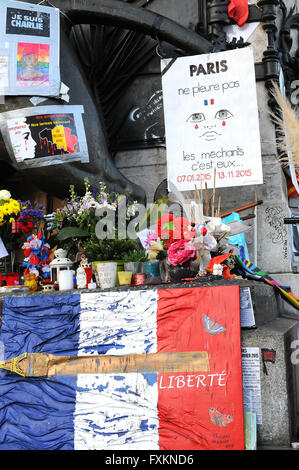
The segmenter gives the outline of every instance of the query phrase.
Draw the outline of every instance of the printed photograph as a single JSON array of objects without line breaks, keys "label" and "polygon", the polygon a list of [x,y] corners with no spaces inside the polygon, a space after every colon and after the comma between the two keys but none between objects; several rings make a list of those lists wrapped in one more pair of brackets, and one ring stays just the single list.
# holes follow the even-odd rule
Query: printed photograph
[{"label": "printed photograph", "polygon": [[28,87],[49,87],[49,70],[50,48],[50,44],[18,43],[17,52],[17,86]]},{"label": "printed photograph", "polygon": [[15,157],[18,163],[28,159],[48,157],[79,152],[79,146],[75,120],[73,114],[53,114],[51,115],[39,115],[16,119],[8,121],[8,126],[9,134]]}]

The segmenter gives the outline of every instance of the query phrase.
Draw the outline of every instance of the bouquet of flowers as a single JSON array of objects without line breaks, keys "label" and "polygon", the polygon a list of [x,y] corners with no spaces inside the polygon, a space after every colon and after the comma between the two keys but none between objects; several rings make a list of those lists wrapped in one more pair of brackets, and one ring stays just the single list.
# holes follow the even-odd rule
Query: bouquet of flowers
[{"label": "bouquet of flowers", "polygon": [[0,193],[0,226],[4,226],[7,222],[10,223],[15,220],[15,219],[18,215],[20,213],[21,205],[20,207],[20,202],[12,198],[10,192],[6,190],[1,190]]},{"label": "bouquet of flowers", "polygon": [[20,211],[20,216],[16,220],[18,223],[18,227],[20,231],[26,234],[31,233],[38,224],[44,219],[44,215],[45,207],[41,204],[35,201],[33,204],[30,200],[20,203],[21,208]]},{"label": "bouquet of flowers", "polygon": [[12,198],[10,192],[6,190],[0,190],[0,235],[4,244],[6,248],[9,252],[13,252],[17,248],[19,248],[19,243],[18,236],[12,233],[11,228],[12,224],[14,223],[20,212],[21,207],[20,202]]},{"label": "bouquet of flowers", "polygon": [[[89,261],[118,259],[122,259],[124,254],[129,250],[135,249],[135,241],[127,239],[125,236],[119,236],[118,215],[121,205],[126,212],[125,217],[125,226],[135,215],[137,202],[127,201],[125,195],[120,194],[113,192],[108,192],[105,184],[101,181],[98,188],[91,188],[87,178],[85,178],[85,195],[79,196],[75,191],[74,186],[70,186],[70,198],[65,201],[65,206],[56,211],[54,226],[57,232],[56,236],[52,241],[68,251],[68,256],[73,257],[79,252],[84,252]],[[107,214],[111,215],[111,226],[107,227],[107,232],[105,238],[99,239],[96,232],[96,228],[100,222]]]},{"label": "bouquet of flowers", "polygon": [[183,207],[186,213],[187,217],[177,217],[172,214],[164,213],[159,219],[156,226],[155,234],[157,239],[155,243],[159,240],[163,247],[163,252],[156,257],[160,259],[166,258],[167,267],[170,272],[176,273],[171,280],[179,280],[180,276],[193,277],[196,275],[207,275],[207,269],[210,265],[211,256],[217,256],[223,247],[221,241],[229,233],[230,229],[226,225],[222,223],[220,217],[207,217],[203,215],[203,209],[201,201],[197,197],[197,204],[194,200],[184,201],[180,195],[180,202],[183,202]]}]

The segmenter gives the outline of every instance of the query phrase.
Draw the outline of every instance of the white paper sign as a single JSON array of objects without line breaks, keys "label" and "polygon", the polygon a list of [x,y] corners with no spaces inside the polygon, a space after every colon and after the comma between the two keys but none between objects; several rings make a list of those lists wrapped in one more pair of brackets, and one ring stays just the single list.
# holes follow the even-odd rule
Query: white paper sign
[{"label": "white paper sign", "polygon": [[260,369],[259,348],[253,347],[243,347],[242,350],[242,371],[243,393],[243,404],[244,410],[248,411],[255,412],[257,416],[257,424],[262,424],[262,413],[261,392]]},{"label": "white paper sign", "polygon": [[0,239],[0,258],[2,258],[7,256],[10,254],[7,251],[5,246],[3,242],[1,236]]},{"label": "white paper sign", "polygon": [[213,187],[214,173],[216,169],[216,187],[240,186],[263,183],[259,125],[253,52],[251,46],[241,49],[174,59],[162,59],[161,63],[167,158],[167,168],[168,178],[180,191],[193,190],[195,185],[200,186],[200,181],[207,184],[208,188]]},{"label": "white paper sign", "polygon": [[0,36],[1,48],[5,44],[6,52],[5,56],[1,52],[0,73],[0,92],[5,95],[19,95],[58,96],[60,89],[60,75],[59,62],[60,50],[59,9],[11,0],[2,0],[1,4],[0,27]]},{"label": "white paper sign", "polygon": [[4,90],[8,87],[8,55],[2,54],[0,50],[0,90],[1,94],[4,94]]}]

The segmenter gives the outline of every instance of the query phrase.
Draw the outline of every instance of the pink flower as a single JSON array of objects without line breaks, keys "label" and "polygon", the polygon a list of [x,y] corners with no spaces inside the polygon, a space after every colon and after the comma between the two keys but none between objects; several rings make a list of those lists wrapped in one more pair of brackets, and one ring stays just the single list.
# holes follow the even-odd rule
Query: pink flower
[{"label": "pink flower", "polygon": [[182,239],[171,244],[168,250],[168,258],[170,263],[175,266],[182,264],[188,261],[193,260],[196,258],[196,251],[192,244],[191,244],[185,240]]}]

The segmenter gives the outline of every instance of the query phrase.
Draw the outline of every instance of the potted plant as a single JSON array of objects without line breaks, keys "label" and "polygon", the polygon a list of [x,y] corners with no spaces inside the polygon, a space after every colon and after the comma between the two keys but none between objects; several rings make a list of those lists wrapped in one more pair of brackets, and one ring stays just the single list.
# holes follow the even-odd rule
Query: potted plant
[{"label": "potted plant", "polygon": [[137,248],[132,250],[125,254],[123,258],[125,271],[131,271],[133,275],[137,273],[144,273],[144,264],[148,259],[148,255],[145,249],[141,248]]}]

